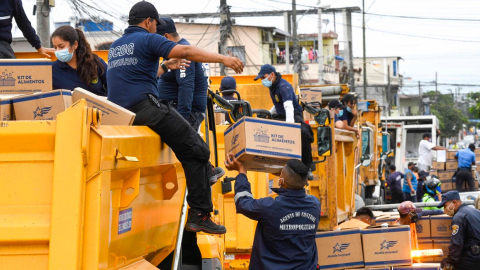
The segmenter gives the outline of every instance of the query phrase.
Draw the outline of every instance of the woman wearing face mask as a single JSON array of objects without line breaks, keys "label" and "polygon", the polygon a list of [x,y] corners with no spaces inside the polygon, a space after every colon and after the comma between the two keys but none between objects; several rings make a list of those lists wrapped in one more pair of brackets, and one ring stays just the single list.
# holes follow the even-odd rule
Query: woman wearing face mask
[{"label": "woman wearing face mask", "polygon": [[343,110],[343,115],[338,117],[342,121],[344,125],[344,129],[352,131],[356,133],[358,138],[360,136],[360,132],[359,129],[354,127],[357,119],[357,111],[355,108],[357,101],[356,97],[352,94],[346,94],[342,99],[341,101],[343,104],[345,108]]},{"label": "woman wearing face mask", "polygon": [[75,88],[80,87],[97,95],[106,96],[107,82],[106,78],[107,70],[107,65],[105,61],[92,52],[90,45],[86,39],[83,32],[70,26],[61,26],[55,30],[51,36],[52,43],[55,50],[55,54],[58,60],[53,63],[52,67],[53,85],[53,89],[63,89],[72,90]]},{"label": "woman wearing face mask", "polygon": [[345,106],[338,100],[334,99],[335,100],[331,100],[328,104],[328,107],[331,113],[331,117],[333,114],[334,119],[335,127],[341,129],[345,128],[344,127],[344,124],[342,120],[340,120],[340,117],[342,117],[344,113]]}]

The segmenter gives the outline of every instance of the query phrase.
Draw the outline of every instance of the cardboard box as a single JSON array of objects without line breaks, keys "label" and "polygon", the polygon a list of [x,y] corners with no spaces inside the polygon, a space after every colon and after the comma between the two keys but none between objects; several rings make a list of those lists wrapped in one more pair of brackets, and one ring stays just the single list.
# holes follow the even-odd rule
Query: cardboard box
[{"label": "cardboard box", "polygon": [[305,103],[316,102],[320,102],[321,105],[322,101],[322,92],[321,88],[303,88],[305,89],[300,89],[301,97],[301,101],[303,101]]},{"label": "cardboard box", "polygon": [[348,269],[351,270],[391,270],[391,267],[374,267],[370,268],[358,268]]},{"label": "cardboard box", "polygon": [[225,118],[225,114],[223,113],[217,113],[213,114],[215,115],[215,125],[224,125],[226,121]]},{"label": "cardboard box", "polygon": [[456,190],[456,186],[455,183],[450,180],[448,181],[443,182],[442,180],[441,187],[442,192],[450,191],[452,190]]},{"label": "cardboard box", "polygon": [[476,156],[479,155],[480,155],[480,148],[476,148],[474,152]]},{"label": "cardboard box", "polygon": [[316,242],[318,253],[318,260],[320,265],[320,269],[342,269],[354,267],[364,267],[362,247],[362,237],[360,229],[349,229],[347,230],[330,231],[317,233],[316,238]]},{"label": "cardboard box", "polygon": [[476,155],[476,162],[479,161],[480,161],[480,155]]},{"label": "cardboard box", "polygon": [[433,249],[433,240],[419,240],[418,243],[419,250],[424,250]]},{"label": "cardboard box", "polygon": [[430,167],[434,170],[443,171],[445,170],[445,162],[441,162],[433,161],[432,163],[432,167]]},{"label": "cardboard box", "polygon": [[443,181],[448,180],[452,180],[452,178],[456,170],[451,170],[447,171],[439,171],[437,175],[440,181],[441,180]]},{"label": "cardboard box", "polygon": [[13,113],[12,98],[13,98],[19,95],[0,95],[0,120],[3,121],[15,120],[14,114]]},{"label": "cardboard box", "polygon": [[104,97],[96,95],[88,91],[81,88],[75,88],[72,95],[73,102],[77,102],[79,100],[83,98],[87,101],[87,106],[98,109],[102,111],[102,115],[101,124],[106,125],[132,125],[136,115],[132,112],[114,103],[109,101]]},{"label": "cardboard box", "polygon": [[431,235],[430,220],[429,216],[424,216],[416,222],[416,226],[417,236],[418,241],[426,240],[430,240]]},{"label": "cardboard box", "polygon": [[52,61],[48,59],[2,59],[0,62],[0,68],[3,72],[0,72],[0,94],[32,94],[38,92],[52,91]]},{"label": "cardboard box", "polygon": [[455,158],[455,156],[457,152],[457,150],[451,151],[453,150],[449,150],[446,152],[446,156],[447,160],[451,160],[453,161],[457,160]]},{"label": "cardboard box", "polygon": [[447,161],[446,163],[446,167],[445,165],[446,170],[456,170],[458,167],[458,162],[456,161]]},{"label": "cardboard box", "polygon": [[447,240],[451,239],[452,231],[452,217],[451,217],[447,215],[439,215],[435,216],[431,216],[430,218],[431,230],[431,239],[434,240]]},{"label": "cardboard box", "polygon": [[231,153],[242,162],[247,170],[274,173],[280,173],[287,160],[292,159],[301,159],[301,137],[300,124],[296,123],[288,123],[280,121],[252,118],[253,117],[243,117],[242,119],[225,130],[224,134],[225,138],[225,153]]},{"label": "cardboard box", "polygon": [[440,265],[441,264],[433,263],[417,263],[410,266],[407,266],[393,267],[393,270],[414,270],[418,269],[429,270],[441,270]]},{"label": "cardboard box", "polygon": [[434,249],[442,249],[443,253],[443,256],[441,257],[434,257],[434,262],[440,262],[448,256],[449,250],[449,246],[451,242],[450,240],[444,240],[442,241],[438,240],[434,240],[433,243]]},{"label": "cardboard box", "polygon": [[393,215],[389,217],[385,217],[377,218],[375,221],[377,226],[381,226],[379,225],[386,223],[389,225],[395,225],[395,223],[399,218],[399,216],[397,215]]},{"label": "cardboard box", "polygon": [[410,226],[393,226],[395,227],[381,228],[377,227],[363,230],[362,233],[365,267],[381,266],[412,265],[411,248],[411,241]]},{"label": "cardboard box", "polygon": [[57,115],[72,105],[72,92],[68,90],[57,90],[53,91],[41,93],[36,93],[32,95],[21,96],[12,98],[13,107],[16,119],[17,120],[55,120]]}]

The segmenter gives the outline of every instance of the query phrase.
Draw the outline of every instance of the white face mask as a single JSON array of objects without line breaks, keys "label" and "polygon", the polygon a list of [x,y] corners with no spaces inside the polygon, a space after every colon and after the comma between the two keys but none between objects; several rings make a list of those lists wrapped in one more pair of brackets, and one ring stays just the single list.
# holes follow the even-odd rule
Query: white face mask
[{"label": "white face mask", "polygon": [[[449,216],[453,217],[455,213],[454,211],[455,209],[455,207],[452,202],[448,207],[449,208],[445,207],[444,209],[444,213],[448,215]],[[453,207],[450,207],[451,206]]]}]

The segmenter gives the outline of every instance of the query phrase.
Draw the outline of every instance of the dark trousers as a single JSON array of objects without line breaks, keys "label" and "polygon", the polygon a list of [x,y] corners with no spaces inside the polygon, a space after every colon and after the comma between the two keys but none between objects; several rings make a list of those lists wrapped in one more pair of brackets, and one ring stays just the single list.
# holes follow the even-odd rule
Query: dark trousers
[{"label": "dark trousers", "polygon": [[456,172],[456,188],[458,192],[462,192],[463,190],[463,186],[465,181],[467,182],[469,187],[469,191],[475,191],[475,180],[469,168],[467,169],[466,169],[463,168]]},{"label": "dark trousers", "polygon": [[396,204],[397,203],[401,203],[406,200],[405,199],[404,193],[400,190],[394,190],[396,191],[391,191],[392,203]]},{"label": "dark trousers", "polygon": [[417,202],[422,202],[423,197],[425,192],[423,190],[423,186],[424,180],[418,180],[417,188],[417,192],[416,199],[417,197]]},{"label": "dark trousers", "polygon": [[209,161],[210,153],[209,149],[206,144],[200,136],[182,116],[165,101],[160,102],[147,98],[146,100],[129,109],[137,115],[132,125],[146,125],[158,134],[163,142],[167,144],[172,150],[182,165],[185,173],[187,188],[188,192],[187,201],[190,207],[200,212],[213,212],[213,207],[211,197],[211,191],[208,177],[211,170],[211,165]]},{"label": "dark trousers", "polygon": [[13,50],[11,46],[8,42],[4,41],[0,41],[0,59],[15,59],[16,57]]},{"label": "dark trousers", "polygon": [[[302,113],[294,113],[294,119],[295,123],[301,123],[301,138],[302,162],[310,168],[313,162],[311,143],[313,143],[314,139],[313,136],[313,132],[310,125],[306,124],[303,119]],[[276,114],[272,116],[274,120],[285,121],[287,117],[283,114]]]},{"label": "dark trousers", "polygon": [[410,194],[412,193],[408,192],[404,192],[405,200],[406,201],[417,202],[417,198],[416,195],[414,196]]}]

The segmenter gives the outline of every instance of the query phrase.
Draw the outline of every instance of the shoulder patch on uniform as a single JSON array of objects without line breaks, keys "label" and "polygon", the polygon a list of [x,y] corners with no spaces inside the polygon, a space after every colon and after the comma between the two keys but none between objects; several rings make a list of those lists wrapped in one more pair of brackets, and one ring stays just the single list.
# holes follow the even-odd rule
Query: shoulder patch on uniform
[{"label": "shoulder patch on uniform", "polygon": [[452,228],[452,234],[453,236],[457,234],[459,229],[459,226],[457,225],[453,225]]},{"label": "shoulder patch on uniform", "polygon": [[275,95],[275,100],[278,102],[280,102],[278,95]]}]

